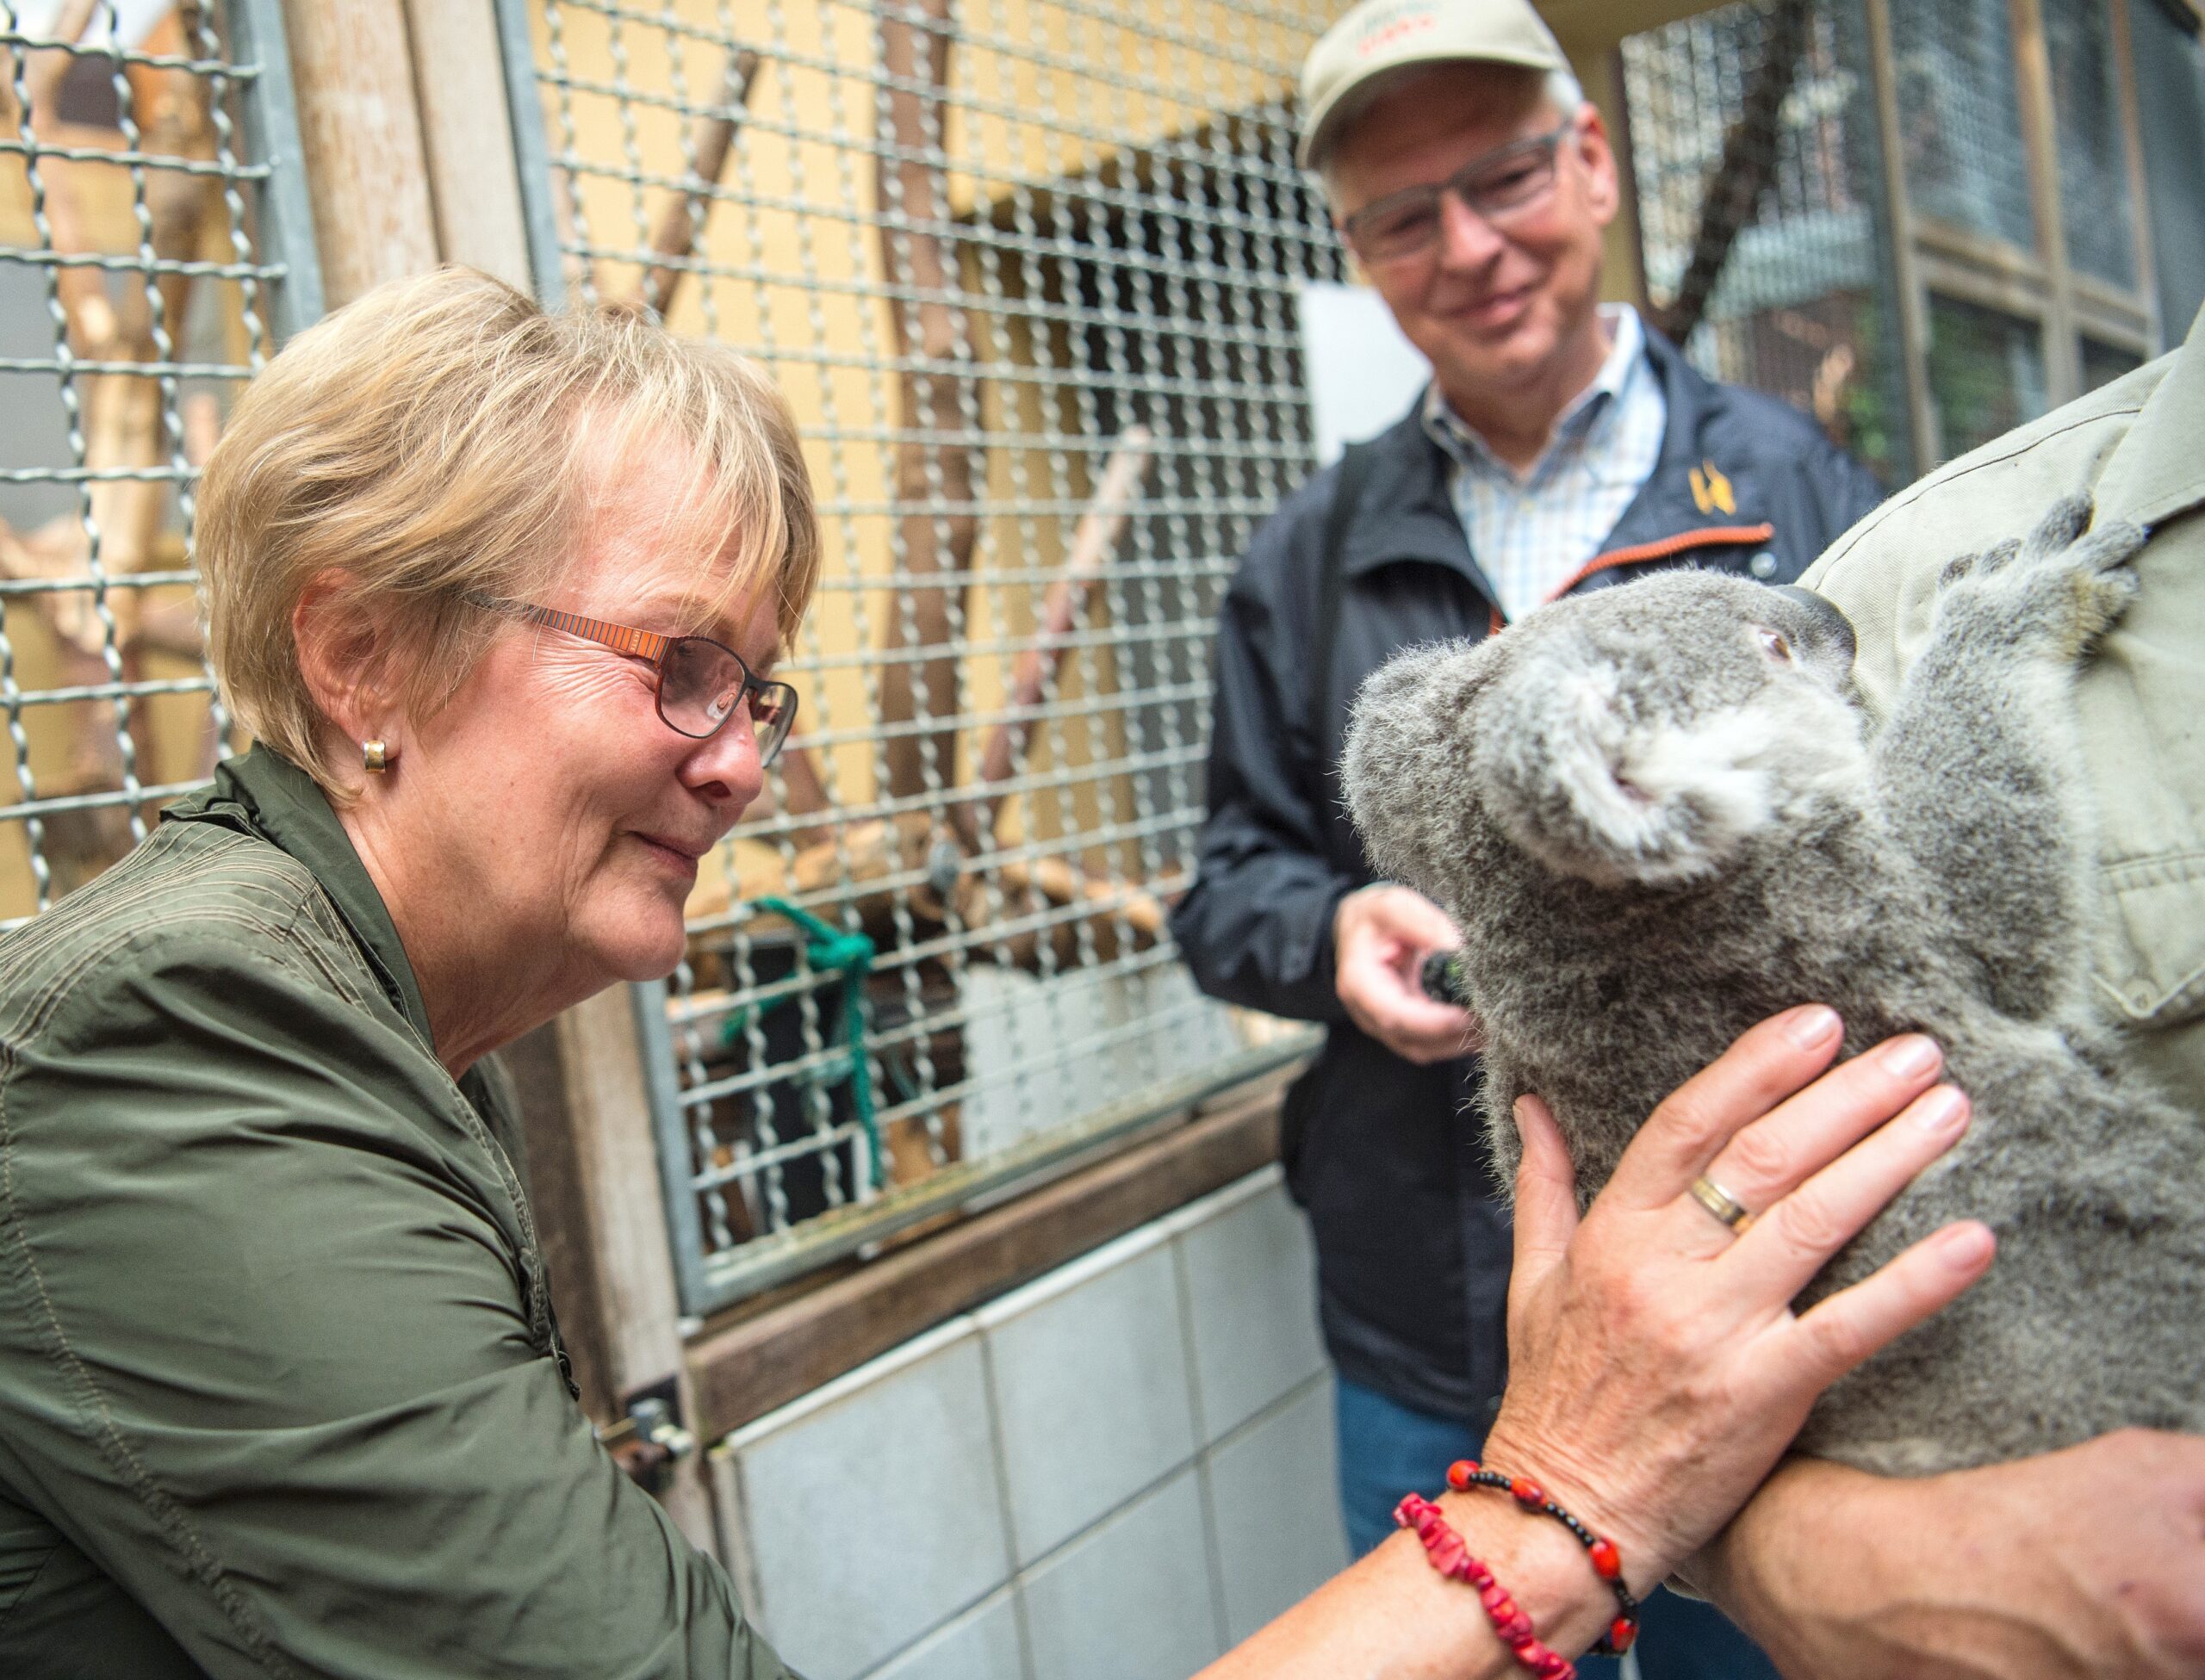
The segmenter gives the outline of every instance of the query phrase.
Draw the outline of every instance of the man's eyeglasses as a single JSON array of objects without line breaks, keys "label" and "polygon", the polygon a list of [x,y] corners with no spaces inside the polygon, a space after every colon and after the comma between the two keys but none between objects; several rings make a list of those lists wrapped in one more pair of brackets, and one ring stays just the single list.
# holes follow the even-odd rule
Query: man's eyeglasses
[{"label": "man's eyeglasses", "polygon": [[1365,207],[1344,220],[1342,232],[1365,266],[1378,266],[1420,254],[1435,244],[1440,233],[1443,195],[1453,195],[1484,220],[1498,225],[1542,201],[1554,186],[1559,144],[1575,128],[1574,121],[1566,121],[1551,132],[1513,142],[1474,158],[1442,183],[1406,189]]},{"label": "man's eyeglasses", "polygon": [[717,642],[699,636],[669,636],[520,602],[469,596],[472,604],[600,644],[655,666],[658,673],[657,711],[663,721],[679,734],[695,739],[711,738],[741,709],[746,709],[761,765],[771,765],[787,737],[798,710],[798,693],[789,684],[758,679],[737,654]]}]

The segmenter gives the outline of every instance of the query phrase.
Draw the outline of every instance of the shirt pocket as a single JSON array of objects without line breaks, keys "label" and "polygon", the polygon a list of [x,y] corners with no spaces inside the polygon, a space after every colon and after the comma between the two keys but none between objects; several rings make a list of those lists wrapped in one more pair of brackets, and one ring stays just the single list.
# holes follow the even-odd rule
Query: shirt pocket
[{"label": "shirt pocket", "polygon": [[2128,859],[2100,869],[2108,914],[2099,942],[2095,978],[2120,1019],[2148,1029],[2171,1026],[2205,1014],[2205,848]]}]

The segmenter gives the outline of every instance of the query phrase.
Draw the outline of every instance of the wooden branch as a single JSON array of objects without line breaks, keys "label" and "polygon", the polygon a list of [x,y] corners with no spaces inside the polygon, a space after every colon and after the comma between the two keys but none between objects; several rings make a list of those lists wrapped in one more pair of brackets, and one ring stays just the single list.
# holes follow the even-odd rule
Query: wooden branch
[{"label": "wooden branch", "polygon": [[[1018,712],[1036,705],[1064,655],[1063,641],[1073,626],[1081,601],[1107,570],[1152,457],[1151,435],[1144,427],[1129,427],[1109,458],[1099,485],[1077,527],[1061,577],[1051,585],[1044,602],[1038,645],[1022,654],[1014,669],[1006,709]],[[786,809],[791,815],[811,815],[833,808],[812,756],[801,747],[791,747],[780,759]],[[1008,777],[1030,733],[1034,720],[1022,717],[996,726],[983,747],[979,773],[983,782],[1000,782]],[[833,856],[833,831],[827,824],[798,830],[792,837],[801,852],[798,874],[817,886],[823,883],[820,860]],[[953,812],[950,827],[968,853],[976,850],[968,830],[993,827],[991,822],[960,823]],[[877,825],[860,825],[855,834],[868,857],[875,847]]]},{"label": "wooden branch", "polygon": [[[76,513],[57,516],[28,534],[19,534],[0,520],[0,576],[14,580],[57,581],[84,579],[88,567],[88,543],[83,522]],[[62,590],[23,597],[61,645],[76,653],[97,658],[105,645],[105,632],[92,604],[90,587],[81,590]]]},{"label": "wooden branch", "polygon": [[687,150],[692,162],[686,183],[664,209],[652,233],[650,250],[666,262],[646,270],[637,295],[662,319],[669,313],[686,270],[680,265],[691,257],[711,204],[711,193],[719,183],[736,128],[748,104],[760,62],[757,53],[742,48],[728,54],[717,114],[693,120]]},{"label": "wooden branch", "polygon": [[206,658],[206,648],[196,600],[189,596],[139,610],[134,633],[125,645],[126,654],[135,657],[152,653],[202,663]]},{"label": "wooden branch", "polygon": [[[60,44],[27,53],[23,75],[30,129],[40,142],[55,143],[60,121],[57,108],[61,84],[77,55],[65,49],[80,42],[98,8],[99,0],[67,0],[56,18],[51,39]],[[96,360],[109,354],[117,325],[100,270],[88,267],[63,267],[56,271],[54,284],[61,303],[73,352]],[[85,254],[94,248],[78,192],[77,171],[94,165],[52,158],[39,161],[52,247],[57,254]]]},{"label": "wooden branch", "polygon": [[[792,746],[785,749],[780,759],[780,809],[791,816],[811,815],[832,810],[833,803],[813,754],[803,746]],[[792,830],[790,839],[800,849],[831,838],[831,826],[815,823]]]},{"label": "wooden branch", "polygon": [[[1096,964],[1113,963],[1127,952],[1151,949],[1165,937],[1168,912],[1161,902],[1142,884],[1091,875],[1067,859],[1053,857],[1001,865],[997,877],[1005,896],[1022,896],[1036,907],[1090,907],[1090,914],[1058,921],[1046,930],[1057,972],[1076,968],[1089,959],[1080,950],[1080,931],[1084,925]],[[1040,934],[1026,932],[1012,937],[1004,950],[1009,961],[1021,968],[1039,968]],[[980,893],[960,896],[972,906],[967,920],[985,935]]]},{"label": "wooden branch", "polygon": [[[876,167],[880,255],[886,282],[916,295],[891,307],[898,355],[934,364],[926,373],[906,373],[900,381],[901,425],[909,437],[897,449],[894,497],[910,511],[898,520],[903,572],[944,581],[916,585],[890,605],[883,641],[886,653],[947,646],[964,613],[966,582],[978,528],[975,507],[976,450],[947,439],[978,423],[977,381],[957,369],[974,359],[969,319],[953,300],[959,290],[953,246],[936,230],[951,218],[942,165],[934,159],[944,146],[953,0],[879,0],[881,63],[894,85],[887,95],[886,147]],[[924,735],[896,736],[885,746],[888,795],[906,798],[954,784],[959,676],[955,655],[945,652],[916,662],[891,659],[882,668],[879,715],[884,725],[910,722],[921,707],[944,727]],[[969,803],[952,809],[967,846],[977,846],[977,815]]]},{"label": "wooden branch", "polygon": [[1709,180],[1693,249],[1674,301],[1657,313],[1657,325],[1680,344],[1699,325],[1739,235],[1756,220],[1761,198],[1775,180],[1781,113],[1808,43],[1811,16],[1810,0],[1779,0],[1768,15],[1763,54],[1744,93],[1740,113],[1726,132],[1722,154]]},{"label": "wooden branch", "polygon": [[[112,705],[104,702],[82,702],[55,707],[61,735],[59,767],[47,764],[36,776],[36,790],[42,795],[66,796],[121,787],[122,759]],[[105,654],[105,632],[88,587],[17,597],[17,610],[25,610],[53,635],[54,657],[51,682],[55,688],[94,685],[112,680]],[[43,820],[43,846],[53,896],[59,897],[88,881],[127,852],[131,844],[128,812],[121,806],[55,813]],[[0,520],[0,575],[17,580],[80,579],[84,575],[86,545],[83,524],[77,515],[69,513],[22,536]]]},{"label": "wooden branch", "polygon": [[[1036,645],[1020,654],[1014,669],[1004,709],[1022,715],[1037,706],[1064,658],[1065,642],[1084,602],[1109,566],[1133,507],[1137,505],[1152,456],[1152,437],[1145,427],[1128,427],[1109,458],[1100,482],[1077,528],[1060,577],[1051,585],[1045,599]],[[1006,780],[1022,753],[1036,719],[1021,715],[997,725],[984,741],[978,773],[984,784]],[[994,832],[1009,802],[995,802],[986,826]]]}]

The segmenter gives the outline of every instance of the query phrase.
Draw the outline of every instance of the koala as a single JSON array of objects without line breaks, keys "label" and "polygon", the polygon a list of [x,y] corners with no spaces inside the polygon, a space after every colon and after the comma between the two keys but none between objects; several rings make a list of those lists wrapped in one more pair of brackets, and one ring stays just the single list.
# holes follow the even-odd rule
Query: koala
[{"label": "koala", "polygon": [[2134,526],[2092,529],[2088,499],[2063,501],[2029,537],[1948,565],[1935,596],[1931,639],[1875,733],[1851,688],[1852,630],[1835,607],[1808,592],[1702,571],[1670,572],[1545,606],[1493,640],[1407,649],[1372,677],[1356,701],[1343,766],[1348,808],[1377,869],[1443,904],[1465,935],[1456,971],[1488,1034],[1483,1116],[1507,1181],[1519,1150],[1510,1111],[1526,1091],[1550,1104],[1589,1200],[1651,1109],[1756,1020],[1805,1001],[1839,1009],[1848,1055],[1904,1031],[1934,1036],[1974,1107],[1970,1131],[1824,1267],[1799,1305],[1845,1287],[1956,1217],[1985,1220],[2001,1244],[1991,1273],[1955,1304],[1831,1387],[1811,1414],[1799,1448],[1881,1473],[1927,1474],[2049,1450],[2128,1424],[2205,1432],[2205,1140],[2195,1119],[2124,1069],[2090,995],[2095,855],[2071,706],[2076,666],[2134,595]]}]

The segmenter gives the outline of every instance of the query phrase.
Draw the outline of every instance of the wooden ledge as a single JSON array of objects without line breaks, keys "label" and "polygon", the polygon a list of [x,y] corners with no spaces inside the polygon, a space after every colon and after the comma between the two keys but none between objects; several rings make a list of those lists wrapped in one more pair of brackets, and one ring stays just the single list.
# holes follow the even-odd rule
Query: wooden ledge
[{"label": "wooden ledge", "polygon": [[758,1307],[709,1324],[686,1349],[695,1434],[710,1441],[811,1391],[918,1334],[1264,1166],[1277,1157],[1277,1110],[1284,1082],[1276,1076],[1219,1100],[1214,1108],[1084,1169],[839,1275],[793,1286]]}]

